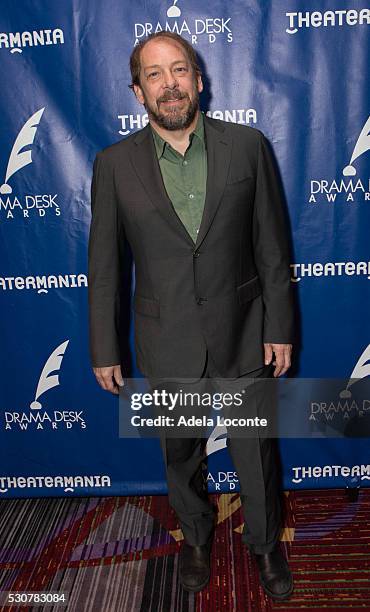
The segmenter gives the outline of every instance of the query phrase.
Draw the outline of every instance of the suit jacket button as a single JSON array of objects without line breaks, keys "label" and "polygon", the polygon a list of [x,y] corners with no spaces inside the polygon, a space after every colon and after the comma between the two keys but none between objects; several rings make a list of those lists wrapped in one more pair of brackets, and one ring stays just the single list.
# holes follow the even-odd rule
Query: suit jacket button
[{"label": "suit jacket button", "polygon": [[198,251],[194,251],[193,253],[193,257],[196,258],[200,256],[200,253]]}]

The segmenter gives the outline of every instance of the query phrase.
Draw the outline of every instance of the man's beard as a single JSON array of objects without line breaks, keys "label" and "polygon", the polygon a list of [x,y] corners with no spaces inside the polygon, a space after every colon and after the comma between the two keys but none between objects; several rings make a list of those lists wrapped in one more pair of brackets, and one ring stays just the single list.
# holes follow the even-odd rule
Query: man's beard
[{"label": "man's beard", "polygon": [[[145,107],[150,118],[154,120],[160,127],[172,131],[184,129],[188,128],[192,123],[199,108],[199,94],[195,86],[194,88],[193,95],[193,99],[192,101],[187,93],[182,93],[178,90],[169,91],[156,100],[158,112],[148,104],[147,100],[145,100]],[[188,105],[183,109],[169,107],[166,112],[161,112],[160,109],[161,102],[165,102],[171,100],[182,100],[184,99],[188,99]]]}]

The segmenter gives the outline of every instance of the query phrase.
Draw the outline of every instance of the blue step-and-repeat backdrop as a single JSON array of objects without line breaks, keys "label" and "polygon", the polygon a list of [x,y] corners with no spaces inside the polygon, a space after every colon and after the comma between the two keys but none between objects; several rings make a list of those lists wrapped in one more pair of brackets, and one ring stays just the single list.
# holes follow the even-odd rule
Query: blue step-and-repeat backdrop
[{"label": "blue step-and-repeat backdrop", "polygon": [[[294,375],[301,378],[364,378],[370,375],[369,283],[370,171],[369,37],[370,11],[364,0],[271,1],[241,0],[164,0],[68,0],[60,2],[45,0],[3,0],[0,18],[1,96],[0,198],[1,380],[0,442],[1,446],[0,493],[2,497],[165,493],[164,465],[158,440],[123,439],[118,437],[118,399],[98,388],[90,366],[88,350],[87,308],[87,245],[90,217],[90,182],[95,152],[145,126],[148,119],[129,88],[128,58],[134,44],[151,32],[167,29],[181,34],[196,46],[205,69],[206,93],[202,100],[203,108],[210,116],[262,129],[272,145],[281,173],[290,218],[292,241],[292,281],[299,306],[300,347]],[[370,485],[369,439],[361,437],[342,439],[280,439],[285,488],[350,487]],[[237,478],[222,438],[209,441],[209,491],[237,491]],[[356,404],[348,390],[331,402],[317,401],[312,407],[310,418],[364,418],[370,409],[370,401]],[[298,399],[290,408],[294,413],[300,408]]]}]

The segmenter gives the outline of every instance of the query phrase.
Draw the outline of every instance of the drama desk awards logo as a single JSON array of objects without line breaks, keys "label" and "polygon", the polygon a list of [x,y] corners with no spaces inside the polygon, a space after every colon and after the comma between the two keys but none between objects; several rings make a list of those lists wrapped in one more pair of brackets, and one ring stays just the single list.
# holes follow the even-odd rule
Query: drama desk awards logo
[{"label": "drama desk awards logo", "polygon": [[33,162],[32,153],[32,148],[45,108],[45,106],[34,113],[25,123],[17,135],[10,153],[6,169],[4,182],[0,187],[0,220],[10,220],[20,217],[26,219],[33,217],[43,217],[48,213],[52,213],[56,216],[60,216],[60,209],[56,200],[58,194],[36,194],[14,195],[12,186],[9,182],[14,176],[24,168]]},{"label": "drama desk awards logo", "polygon": [[48,411],[44,409],[40,399],[43,396],[51,389],[60,386],[59,375],[63,360],[69,341],[69,339],[62,343],[50,354],[43,367],[38,381],[34,398],[30,405],[29,410],[11,412],[7,410],[4,414],[4,430],[11,430],[23,431],[32,430],[53,430],[64,429],[69,430],[75,427],[82,429],[86,429],[86,422],[82,410],[77,411],[65,410],[56,410]]},{"label": "drama desk awards logo", "polygon": [[[348,380],[347,385],[338,392],[335,397],[321,397],[319,401],[311,401],[309,420],[325,422],[338,426],[338,432],[342,431],[342,424],[348,425],[345,433],[355,435],[358,433],[363,434],[366,428],[366,421],[365,417],[369,418],[370,414],[370,400],[368,395],[369,381],[365,381],[370,375],[370,343],[364,350],[357,361]],[[357,396],[354,392],[355,384],[358,391]],[[364,381],[361,386],[361,381]]]},{"label": "drama desk awards logo", "polygon": [[365,153],[370,150],[370,116],[369,116],[360,133],[353,149],[349,164],[344,167],[342,171],[343,178],[317,179],[311,180],[309,202],[314,204],[322,201],[330,203],[341,202],[370,201],[370,178],[362,178],[356,177],[357,171],[354,162]]},{"label": "drama desk awards logo", "polygon": [[134,40],[136,45],[142,39],[147,37],[148,35],[162,31],[170,31],[189,39],[191,44],[195,45],[204,40],[210,44],[214,43],[221,38],[224,42],[231,43],[233,40],[233,34],[231,26],[231,17],[224,17],[217,15],[193,18],[189,19],[182,16],[183,11],[182,7],[183,0],[174,0],[167,10],[163,20],[139,22],[134,24]]}]

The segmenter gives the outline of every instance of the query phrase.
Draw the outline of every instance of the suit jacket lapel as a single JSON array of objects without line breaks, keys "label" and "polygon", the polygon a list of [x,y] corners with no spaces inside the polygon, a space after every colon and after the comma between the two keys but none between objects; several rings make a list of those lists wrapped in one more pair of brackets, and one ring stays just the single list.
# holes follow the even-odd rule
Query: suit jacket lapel
[{"label": "suit jacket lapel", "polygon": [[[213,121],[205,116],[204,120],[207,151],[207,179],[205,205],[195,248],[198,248],[205,237],[211,225],[220,203],[225,186],[231,158],[231,139],[225,134],[224,126]],[[194,247],[194,242],[178,216],[165,189],[149,124],[144,129],[137,133],[132,150],[132,165],[149,198],[169,224],[176,230],[180,232],[189,243]]]},{"label": "suit jacket lapel", "polygon": [[208,232],[221,201],[229,170],[231,155],[231,139],[226,134],[222,123],[219,124],[205,116],[204,121],[206,138],[207,154],[207,181],[205,205],[201,223],[196,243],[196,248],[198,248]]},{"label": "suit jacket lapel", "polygon": [[148,124],[144,129],[139,132],[134,140],[134,145],[132,151],[132,161],[134,169],[139,179],[143,185],[150,200],[169,224],[176,230],[180,232],[189,243],[194,246],[194,242],[177,214],[169,198],[165,189],[150,127]]}]

